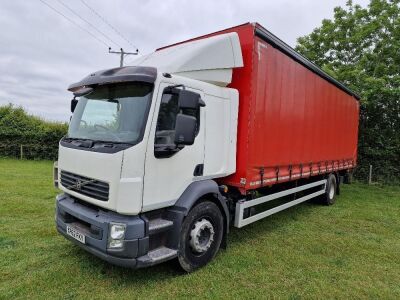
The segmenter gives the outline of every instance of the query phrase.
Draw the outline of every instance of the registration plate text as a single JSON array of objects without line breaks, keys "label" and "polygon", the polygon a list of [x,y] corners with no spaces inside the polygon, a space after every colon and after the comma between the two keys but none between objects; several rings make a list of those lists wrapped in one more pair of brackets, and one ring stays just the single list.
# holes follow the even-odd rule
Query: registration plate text
[{"label": "registration plate text", "polygon": [[85,235],[84,235],[74,228],[73,227],[67,226],[66,229],[67,234],[80,242],[84,244],[85,242]]}]

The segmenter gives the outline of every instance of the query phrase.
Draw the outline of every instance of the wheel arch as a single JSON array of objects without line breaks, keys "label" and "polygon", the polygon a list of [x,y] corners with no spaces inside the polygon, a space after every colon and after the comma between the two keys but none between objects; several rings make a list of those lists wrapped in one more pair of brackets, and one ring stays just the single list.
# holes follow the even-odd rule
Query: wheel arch
[{"label": "wheel arch", "polygon": [[192,207],[193,207],[200,202],[206,200],[210,200],[214,202],[219,208],[223,216],[224,220],[224,229],[222,242],[221,247],[226,248],[227,234],[229,231],[229,212],[228,207],[226,203],[226,198],[220,193],[218,185],[214,180],[203,180],[201,181],[196,181],[191,183],[186,189],[176,202],[174,208],[182,212],[184,215],[186,217]]}]

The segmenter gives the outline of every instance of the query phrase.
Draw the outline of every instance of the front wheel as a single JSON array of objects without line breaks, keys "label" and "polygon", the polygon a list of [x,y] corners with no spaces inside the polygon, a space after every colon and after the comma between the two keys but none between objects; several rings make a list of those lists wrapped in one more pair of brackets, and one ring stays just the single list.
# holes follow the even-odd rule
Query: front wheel
[{"label": "front wheel", "polygon": [[191,272],[205,265],[213,259],[219,250],[221,244],[223,233],[223,217],[220,210],[216,204],[210,201],[204,201],[193,207],[183,222],[180,237],[180,241],[178,259],[181,267],[187,272]]}]

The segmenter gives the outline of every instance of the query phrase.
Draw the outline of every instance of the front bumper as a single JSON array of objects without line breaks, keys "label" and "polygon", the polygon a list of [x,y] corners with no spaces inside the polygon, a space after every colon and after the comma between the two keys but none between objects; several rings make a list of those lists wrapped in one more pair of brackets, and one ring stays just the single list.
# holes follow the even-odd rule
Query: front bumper
[{"label": "front bumper", "polygon": [[[147,255],[149,250],[148,221],[145,217],[139,216],[128,216],[122,215],[109,211],[104,211],[98,208],[81,203],[72,197],[66,194],[57,195],[56,202],[56,223],[58,231],[69,240],[85,250],[106,261],[112,264],[120,266],[133,268],[145,266],[137,263],[137,258]],[[117,222],[126,224],[124,247],[120,249],[107,249],[109,227],[111,222]],[[67,235],[66,231],[67,225],[74,228],[85,235],[85,244],[82,243]]]}]

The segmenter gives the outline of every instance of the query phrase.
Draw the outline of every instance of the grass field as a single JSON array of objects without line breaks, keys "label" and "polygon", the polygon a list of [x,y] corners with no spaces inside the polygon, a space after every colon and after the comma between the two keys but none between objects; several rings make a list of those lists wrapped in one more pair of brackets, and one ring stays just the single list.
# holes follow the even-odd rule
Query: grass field
[{"label": "grass field", "polygon": [[54,197],[57,192],[52,186],[52,164],[48,162],[23,161],[0,159],[0,299],[22,298],[69,299],[94,297],[122,299],[133,298],[149,299],[182,298],[234,298],[238,299],[271,298],[300,299],[307,298],[400,298],[400,187],[367,186],[359,184],[345,185],[334,206],[328,207],[306,203],[260,221],[239,230],[233,229],[229,237],[227,250],[222,250],[210,265],[194,273],[187,275],[178,271],[173,262],[142,270],[132,270],[114,267],[90,255],[67,241],[57,233],[54,224]]}]

